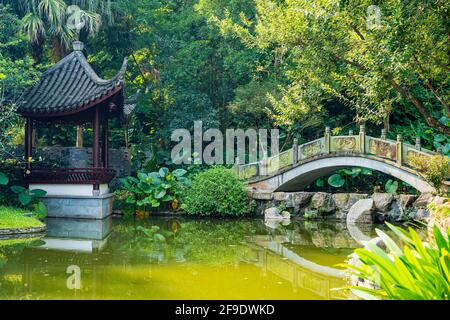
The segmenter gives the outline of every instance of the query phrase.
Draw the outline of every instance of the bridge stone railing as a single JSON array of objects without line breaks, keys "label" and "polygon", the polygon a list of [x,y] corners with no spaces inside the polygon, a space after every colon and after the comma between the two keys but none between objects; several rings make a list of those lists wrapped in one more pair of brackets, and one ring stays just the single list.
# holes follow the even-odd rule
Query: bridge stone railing
[{"label": "bridge stone railing", "polygon": [[395,162],[397,166],[402,167],[403,166],[415,169],[410,162],[411,156],[431,156],[437,154],[433,152],[422,148],[420,138],[416,138],[416,145],[411,145],[403,142],[402,138],[399,134],[396,141],[387,139],[385,130],[382,130],[381,138],[377,138],[366,135],[365,125],[361,125],[359,134],[355,135],[351,130],[348,136],[332,136],[330,127],[326,128],[324,137],[301,145],[300,146],[295,138],[293,148],[292,148],[277,155],[263,159],[259,162],[255,163],[241,165],[237,163],[234,168],[240,177],[247,180],[261,176],[270,176],[284,169],[298,164],[318,156],[325,156],[328,154],[363,154]]}]

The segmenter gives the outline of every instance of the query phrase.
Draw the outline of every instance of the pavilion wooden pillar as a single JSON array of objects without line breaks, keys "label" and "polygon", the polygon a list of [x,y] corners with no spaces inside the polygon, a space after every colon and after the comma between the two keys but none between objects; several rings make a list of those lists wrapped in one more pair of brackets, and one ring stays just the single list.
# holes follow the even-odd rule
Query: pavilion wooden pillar
[{"label": "pavilion wooden pillar", "polygon": [[33,138],[33,120],[27,116],[26,120],[25,133],[25,163],[26,171],[29,171],[31,168],[32,158]]},{"label": "pavilion wooden pillar", "polygon": [[[98,106],[96,106],[94,111],[93,128],[93,146],[92,150],[93,160],[93,167],[95,168],[99,168],[100,164],[99,158],[100,144],[100,110]],[[97,184],[94,185],[94,191],[98,191],[100,186]]]},{"label": "pavilion wooden pillar", "polygon": [[108,117],[104,116],[102,123],[102,157],[103,167],[105,168],[109,168],[109,126]]}]

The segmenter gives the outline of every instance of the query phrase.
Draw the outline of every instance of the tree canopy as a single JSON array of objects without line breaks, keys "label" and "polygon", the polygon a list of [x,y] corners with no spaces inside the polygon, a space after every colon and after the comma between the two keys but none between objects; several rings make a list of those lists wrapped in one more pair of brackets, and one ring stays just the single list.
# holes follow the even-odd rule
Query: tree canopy
[{"label": "tree canopy", "polygon": [[[366,122],[369,131],[379,132],[383,128],[388,129],[390,137],[401,134],[412,143],[417,135],[422,138],[424,147],[450,153],[449,68],[449,2],[440,0],[432,2],[423,0],[400,1],[336,0],[232,0],[134,0],[126,1],[0,0],[0,87],[2,91],[1,107],[11,110],[25,88],[33,84],[44,70],[68,53],[72,40],[79,39],[87,44],[85,52],[90,62],[102,77],[107,78],[114,75],[120,67],[123,57],[128,55],[130,62],[126,81],[127,101],[137,105],[133,117],[126,131],[117,123],[112,126],[112,147],[130,146],[137,166],[147,162],[148,158],[157,163],[168,161],[171,147],[170,132],[178,128],[192,129],[194,120],[203,120],[204,127],[233,128],[280,128],[283,146],[288,147],[294,138],[306,141],[322,135],[325,126],[331,126],[335,133],[358,129],[357,124]],[[74,142],[76,131],[56,127],[38,129],[38,143],[45,144]],[[70,5],[78,5],[85,23],[80,30],[67,27],[73,17]],[[20,128],[20,119],[10,119],[1,131]],[[17,137],[14,141],[20,141],[20,130],[13,130]]]}]

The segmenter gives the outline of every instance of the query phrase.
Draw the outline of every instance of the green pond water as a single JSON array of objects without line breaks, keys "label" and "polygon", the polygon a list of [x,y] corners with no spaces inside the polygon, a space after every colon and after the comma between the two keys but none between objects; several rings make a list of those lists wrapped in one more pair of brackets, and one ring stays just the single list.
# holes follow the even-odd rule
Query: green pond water
[{"label": "green pond water", "polygon": [[331,290],[346,285],[342,271],[335,268],[336,264],[343,262],[352,251],[359,246],[358,237],[372,234],[373,230],[348,230],[343,224],[296,221],[287,224],[265,223],[261,220],[190,220],[182,218],[151,218],[142,220],[111,219],[103,221],[93,221],[48,219],[48,233],[39,238],[0,240],[0,299],[233,299],[349,299],[347,292]]}]

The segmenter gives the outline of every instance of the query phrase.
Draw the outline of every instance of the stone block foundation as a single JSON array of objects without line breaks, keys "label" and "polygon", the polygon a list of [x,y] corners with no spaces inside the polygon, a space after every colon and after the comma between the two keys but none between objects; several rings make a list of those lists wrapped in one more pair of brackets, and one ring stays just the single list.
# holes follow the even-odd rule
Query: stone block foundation
[{"label": "stone block foundation", "polygon": [[47,196],[41,199],[47,207],[49,218],[61,218],[84,219],[96,219],[100,220],[108,217],[112,215],[113,201],[113,194],[105,194],[107,195],[95,196]]}]

